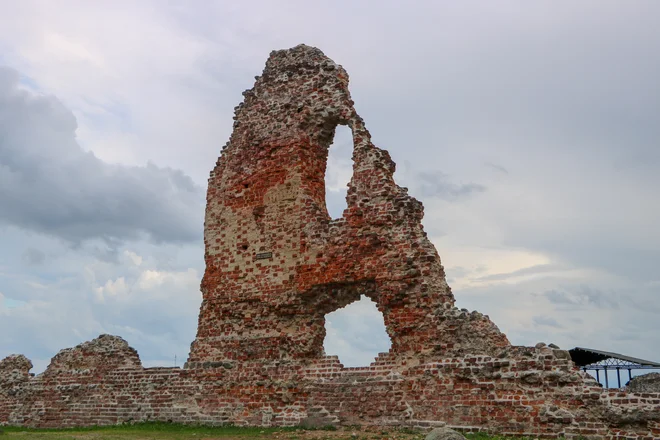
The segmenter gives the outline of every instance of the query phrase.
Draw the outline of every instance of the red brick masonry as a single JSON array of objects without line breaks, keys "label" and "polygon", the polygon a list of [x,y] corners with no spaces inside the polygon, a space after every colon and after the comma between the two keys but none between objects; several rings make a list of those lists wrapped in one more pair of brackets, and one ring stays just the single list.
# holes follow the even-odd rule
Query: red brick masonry
[{"label": "red brick masonry", "polygon": [[[245,101],[236,108],[234,130],[209,180],[205,223],[206,271],[201,285],[203,296],[197,335],[185,368],[143,368],[136,352],[121,338],[106,335],[57,354],[45,372],[30,378],[31,361],[19,355],[0,360],[0,424],[59,427],[150,420],[263,425],[328,424],[369,424],[425,427],[446,424],[453,427],[550,438],[565,437],[660,439],[660,394],[637,395],[603,390],[593,379],[575,367],[566,351],[549,348],[514,347],[486,315],[456,309],[438,254],[422,229],[423,206],[393,181],[394,165],[387,152],[375,147],[349,96],[347,72],[317,49],[302,45],[272,53],[253,89],[244,92]],[[393,348],[366,368],[343,368],[337,358],[323,355],[324,316],[358,299],[361,294],[373,299],[383,314]],[[340,219],[329,219],[325,203],[324,178],[329,146],[339,123],[351,128],[354,140],[353,173],[347,196],[348,207]]]}]

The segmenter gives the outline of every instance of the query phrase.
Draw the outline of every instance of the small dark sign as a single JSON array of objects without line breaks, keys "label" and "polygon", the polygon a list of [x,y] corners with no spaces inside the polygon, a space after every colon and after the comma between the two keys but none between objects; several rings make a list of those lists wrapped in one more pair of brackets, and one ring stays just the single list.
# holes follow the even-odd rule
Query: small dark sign
[{"label": "small dark sign", "polygon": [[264,253],[260,253],[256,254],[256,258],[257,260],[262,259],[267,259],[272,258],[272,252],[266,252]]}]

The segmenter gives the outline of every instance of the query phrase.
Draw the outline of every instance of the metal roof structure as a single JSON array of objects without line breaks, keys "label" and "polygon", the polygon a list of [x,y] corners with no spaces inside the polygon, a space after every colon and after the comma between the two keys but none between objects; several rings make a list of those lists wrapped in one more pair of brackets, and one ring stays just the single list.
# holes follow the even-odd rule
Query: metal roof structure
[{"label": "metal roof structure", "polygon": [[641,359],[617,353],[586,348],[577,347],[569,351],[573,362],[579,367],[585,371],[593,369],[596,373],[596,379],[600,382],[599,371],[604,371],[606,387],[609,387],[608,371],[616,371],[619,389],[621,385],[620,369],[628,370],[629,379],[632,379],[632,370],[645,369],[660,369],[660,363]]}]

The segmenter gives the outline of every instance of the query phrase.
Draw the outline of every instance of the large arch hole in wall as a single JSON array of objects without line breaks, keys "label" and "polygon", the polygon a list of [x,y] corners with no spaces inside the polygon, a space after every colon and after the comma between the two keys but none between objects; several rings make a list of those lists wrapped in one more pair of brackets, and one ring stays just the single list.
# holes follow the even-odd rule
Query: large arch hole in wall
[{"label": "large arch hole in wall", "polygon": [[377,308],[375,302],[363,295],[360,299],[343,308],[331,313],[327,314],[325,323],[326,335],[324,342],[324,348],[326,355],[337,355],[345,367],[369,366],[381,352],[388,352],[391,346],[391,341],[386,331],[383,315]]},{"label": "large arch hole in wall", "polygon": [[335,130],[335,134],[329,150],[325,176],[325,192],[326,206],[330,217],[334,219],[342,217],[343,213],[347,206],[346,199],[347,187],[352,175],[352,166],[353,142],[352,131],[348,126],[342,125],[338,125]]}]

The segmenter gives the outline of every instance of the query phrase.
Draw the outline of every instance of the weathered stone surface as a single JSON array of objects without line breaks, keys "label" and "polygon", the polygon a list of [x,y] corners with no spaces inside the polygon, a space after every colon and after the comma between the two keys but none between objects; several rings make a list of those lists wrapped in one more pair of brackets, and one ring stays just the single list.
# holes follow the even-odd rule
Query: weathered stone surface
[{"label": "weathered stone surface", "polygon": [[629,392],[638,393],[660,393],[660,373],[651,373],[643,375],[637,376],[630,380],[626,387]]},{"label": "weathered stone surface", "polygon": [[0,361],[0,388],[6,388],[20,384],[28,380],[29,378],[29,372],[33,366],[32,362],[23,355],[11,355]]},{"label": "weathered stone surface", "polygon": [[[492,354],[510,342],[486,316],[457,311],[438,254],[422,229],[423,205],[393,181],[395,165],[387,152],[374,146],[364,123],[355,110],[348,89],[348,73],[319,50],[302,45],[286,51],[273,52],[253,89],[244,92],[245,101],[236,108],[234,131],[209,179],[205,226],[206,270],[202,283],[203,298],[197,335],[189,359],[190,365],[229,360],[264,359],[314,359],[323,355],[324,316],[366,295],[374,301],[383,314],[394,356],[414,354],[420,358],[441,354]],[[341,218],[332,220],[326,210],[324,182],[329,147],[338,124],[347,125],[354,135],[353,176],[349,184],[346,210]]]},{"label": "weathered stone surface", "polygon": [[[387,153],[374,145],[349,96],[347,73],[316,48],[302,46],[272,53],[263,72],[236,111],[234,131],[209,180],[205,225],[206,269],[202,283],[203,298],[197,335],[185,368],[143,368],[137,353],[122,338],[106,335],[58,353],[43,374],[30,377],[31,361],[17,354],[0,361],[0,424],[51,427],[111,424],[152,420],[213,424],[228,423],[267,426],[367,425],[430,428],[446,426],[459,430],[483,429],[504,434],[549,438],[640,439],[660,438],[660,394],[607,391],[574,365],[566,351],[540,342],[536,347],[513,347],[486,315],[456,308],[438,254],[421,227],[422,205],[393,182],[394,165]],[[344,368],[336,356],[323,356],[324,315],[357,300],[362,293],[377,302],[392,340],[392,349],[364,368]],[[324,176],[328,149],[337,123],[350,126],[354,140],[354,167],[348,193],[348,206],[341,219],[329,219],[324,200]]]},{"label": "weathered stone surface", "polygon": [[441,428],[436,428],[431,431],[425,438],[425,440],[466,440],[466,437],[459,433],[449,428],[443,427]]},{"label": "weathered stone surface", "polygon": [[141,368],[141,363],[137,351],[128,345],[126,341],[120,337],[104,334],[93,340],[81,344],[73,348],[61,350],[51,361],[44,374],[48,376],[69,373],[79,374],[93,372],[100,370],[105,371],[126,368]]}]

